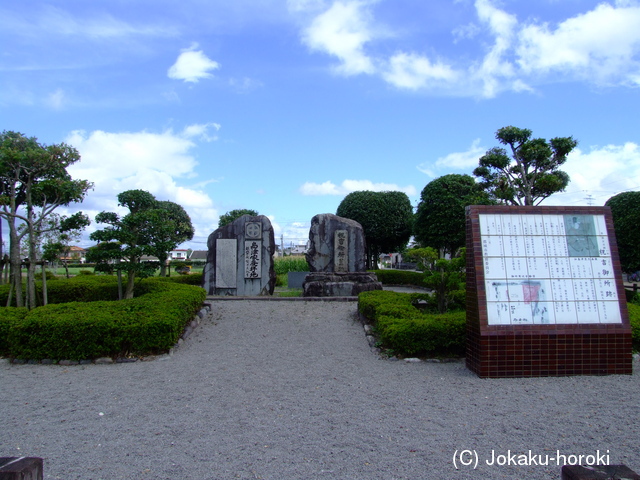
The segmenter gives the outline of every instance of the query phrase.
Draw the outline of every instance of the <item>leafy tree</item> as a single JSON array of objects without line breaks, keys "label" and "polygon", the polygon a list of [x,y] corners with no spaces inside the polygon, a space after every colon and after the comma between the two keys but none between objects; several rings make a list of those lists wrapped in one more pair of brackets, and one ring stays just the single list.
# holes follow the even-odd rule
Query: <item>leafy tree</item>
[{"label": "leafy tree", "polygon": [[95,241],[102,242],[97,248],[93,248],[88,251],[87,259],[91,262],[95,262],[98,270],[111,271],[115,262],[118,272],[123,271],[127,272],[127,281],[124,298],[128,299],[133,297],[134,284],[136,275],[143,277],[151,276],[158,265],[144,263],[140,262],[142,255],[152,255],[152,233],[154,229],[153,223],[159,220],[154,208],[156,201],[155,197],[148,192],[141,190],[130,190],[118,194],[118,204],[129,209],[129,213],[122,217],[113,212],[100,212],[95,218],[96,222],[107,224],[106,228],[91,233],[90,238]]},{"label": "leafy tree", "polygon": [[[10,236],[10,254],[11,292],[15,292],[17,306],[23,305],[20,241],[25,235],[29,237],[29,245],[27,279],[27,305],[31,308],[36,307],[35,286],[36,242],[44,228],[43,224],[48,216],[58,207],[82,201],[92,184],[85,180],[73,180],[67,172],[67,167],[79,161],[80,157],[76,149],[63,143],[47,146],[39,143],[35,137],[27,137],[20,133],[5,131],[0,135],[0,215],[8,221]],[[20,233],[16,221],[24,222],[25,227]],[[8,306],[12,303],[11,293],[8,299]]]},{"label": "leafy tree", "polygon": [[417,265],[417,270],[426,271],[434,269],[435,264],[439,257],[439,254],[437,250],[431,247],[420,247],[418,248],[412,248],[408,250],[404,256],[408,260],[415,261]]},{"label": "leafy tree", "polygon": [[465,299],[465,269],[466,261],[465,248],[463,248],[460,256],[450,259],[441,258],[436,260],[426,272],[425,279],[425,284],[434,290],[439,312],[444,313],[449,310],[456,307],[463,307]]},{"label": "leafy tree", "polygon": [[71,242],[79,240],[83,230],[91,223],[89,217],[81,212],[79,212],[69,217],[61,217],[55,214],[49,219],[47,232],[44,232],[45,242],[43,246],[43,260],[49,262],[56,262],[62,254],[64,256],[63,265],[65,269],[66,277],[69,278],[69,274],[67,258],[69,257],[71,249]]},{"label": "leafy tree", "polygon": [[99,270],[111,271],[114,269],[127,272],[127,282],[123,298],[132,298],[136,275],[143,278],[152,275],[159,265],[152,262],[141,263],[141,258],[145,255],[153,255],[166,261],[169,252],[182,242],[193,237],[193,229],[190,219],[182,207],[172,202],[158,201],[151,193],[141,190],[130,190],[118,194],[118,204],[129,209],[129,213],[122,217],[113,212],[101,212],[96,217],[96,222],[107,224],[106,228],[94,232],[89,236],[93,240],[101,242],[98,246],[89,250],[87,257],[89,261],[96,262]]},{"label": "leafy tree", "polygon": [[568,155],[577,145],[577,141],[570,137],[553,137],[549,142],[541,138],[531,138],[532,134],[531,130],[510,126],[499,129],[496,133],[496,139],[502,144],[509,147],[509,153],[505,148],[495,147],[489,150],[480,158],[478,167],[472,173],[482,179],[482,185],[494,198],[502,203],[527,206],[536,205],[554,193],[564,191],[569,182],[569,175],[559,169],[566,161]]},{"label": "leafy tree", "polygon": [[228,212],[222,215],[219,219],[218,228],[225,226],[231,223],[238,218],[244,215],[257,216],[259,215],[257,211],[249,209],[237,209]]},{"label": "leafy tree", "polygon": [[435,248],[455,256],[457,251],[465,245],[466,237],[466,218],[465,207],[469,205],[494,203],[480,185],[469,175],[450,174],[437,178],[426,185],[422,191],[415,218],[414,231],[415,238],[421,245]]},{"label": "leafy tree", "polygon": [[381,192],[365,191],[358,191],[347,194],[338,207],[336,215],[357,221],[363,228],[366,241],[366,268],[373,268],[376,264],[380,254],[384,252],[395,252],[405,248],[410,238],[413,225],[413,210],[409,199],[405,193],[394,191]]},{"label": "leafy tree", "polygon": [[616,236],[621,266],[624,272],[635,272],[640,270],[640,238],[639,231],[640,209],[640,191],[633,191],[620,193],[608,199],[605,205],[610,207]]},{"label": "leafy tree", "polygon": [[191,220],[189,216],[182,206],[170,201],[157,201],[155,207],[157,219],[153,223],[156,230],[153,235],[152,248],[153,254],[160,260],[160,275],[165,277],[167,261],[170,251],[174,249],[180,244],[193,238],[194,230]]}]

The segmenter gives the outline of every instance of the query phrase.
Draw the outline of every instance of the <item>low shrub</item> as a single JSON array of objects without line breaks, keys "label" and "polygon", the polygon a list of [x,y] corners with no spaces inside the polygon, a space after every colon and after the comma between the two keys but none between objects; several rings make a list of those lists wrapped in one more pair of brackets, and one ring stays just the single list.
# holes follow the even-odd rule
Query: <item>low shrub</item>
[{"label": "low shrub", "polygon": [[632,347],[635,352],[640,352],[640,305],[633,303],[628,303],[627,305],[628,309],[630,324],[632,332]]},{"label": "low shrub", "polygon": [[129,300],[113,301],[73,302],[49,305],[31,310],[6,308],[7,312],[13,309],[16,313],[0,315],[0,328],[5,333],[6,342],[1,345],[0,354],[16,358],[40,360],[46,358],[55,360],[66,359],[74,360],[89,359],[105,356],[142,355],[164,352],[175,345],[184,327],[201,307],[206,295],[204,289],[158,279],[149,279],[141,283],[140,296]]},{"label": "low shrub", "polygon": [[408,294],[386,291],[371,291],[360,294],[358,307],[361,314],[374,322],[376,333],[384,348],[390,349],[402,355],[410,355],[461,356],[465,353],[466,330],[466,316],[465,311],[457,311],[440,314],[422,311],[413,305],[419,300],[428,300],[426,295]]},{"label": "low shrub", "polygon": [[10,331],[14,328],[15,325],[23,321],[28,313],[28,309],[25,307],[15,308],[17,307],[4,307],[0,309],[0,355],[6,354],[8,351],[9,342],[8,340]]},{"label": "low shrub", "polygon": [[387,285],[412,285],[426,288],[424,281],[425,275],[421,272],[394,270],[372,270],[371,272],[375,274],[380,282]]}]

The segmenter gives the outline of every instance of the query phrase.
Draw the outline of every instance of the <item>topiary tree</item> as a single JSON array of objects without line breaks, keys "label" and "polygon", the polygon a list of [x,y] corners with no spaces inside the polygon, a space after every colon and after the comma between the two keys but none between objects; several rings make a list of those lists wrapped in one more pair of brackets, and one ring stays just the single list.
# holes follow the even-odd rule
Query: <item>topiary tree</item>
[{"label": "topiary tree", "polygon": [[135,276],[146,277],[152,275],[158,266],[153,263],[141,263],[142,256],[147,255],[164,256],[165,261],[168,252],[181,242],[193,235],[193,229],[189,218],[181,207],[171,202],[158,202],[151,193],[141,190],[130,190],[118,194],[119,205],[129,209],[129,213],[122,217],[113,212],[101,212],[96,217],[96,222],[108,225],[106,228],[93,232],[89,238],[102,243],[88,251],[87,259],[98,264],[96,268],[107,270],[113,269],[113,262],[117,263],[118,269],[127,271],[127,282],[124,298],[133,298]]},{"label": "topiary tree", "polygon": [[366,268],[370,269],[375,267],[380,253],[403,250],[406,246],[411,235],[413,224],[413,210],[409,199],[405,193],[394,191],[381,192],[365,191],[357,191],[349,194],[344,198],[338,207],[336,215],[357,221],[363,227],[366,243]]},{"label": "topiary tree", "polygon": [[510,126],[499,129],[496,133],[496,138],[500,143],[509,147],[510,152],[500,147],[491,148],[479,160],[479,166],[473,171],[474,175],[481,178],[483,187],[497,200],[503,203],[526,206],[539,204],[544,199],[555,193],[564,191],[569,182],[569,176],[558,168],[566,162],[567,156],[577,145],[577,141],[570,137],[555,137],[548,142],[541,138],[531,138],[532,130]]},{"label": "topiary tree", "polygon": [[220,216],[219,220],[218,227],[219,228],[231,223],[238,218],[244,215],[257,216],[260,214],[257,211],[249,209],[237,209],[228,212]]},{"label": "topiary tree", "polygon": [[449,254],[454,257],[458,250],[465,245],[466,235],[465,224],[466,218],[465,207],[469,205],[483,204],[483,205],[495,203],[489,197],[488,193],[470,175],[451,174],[437,178],[425,186],[421,193],[421,199],[416,212],[414,227],[414,234],[417,241],[425,247],[431,247]]},{"label": "topiary tree", "polygon": [[160,260],[160,275],[165,277],[167,261],[170,251],[174,249],[180,244],[193,238],[194,230],[191,220],[189,216],[182,206],[170,201],[157,201],[154,208],[158,217],[154,224],[155,230],[152,242],[152,248],[153,254]]},{"label": "topiary tree", "polygon": [[638,228],[640,217],[640,191],[624,192],[611,197],[605,204],[611,208],[612,216],[622,270],[626,272],[634,272],[640,270],[640,236],[638,233]]}]

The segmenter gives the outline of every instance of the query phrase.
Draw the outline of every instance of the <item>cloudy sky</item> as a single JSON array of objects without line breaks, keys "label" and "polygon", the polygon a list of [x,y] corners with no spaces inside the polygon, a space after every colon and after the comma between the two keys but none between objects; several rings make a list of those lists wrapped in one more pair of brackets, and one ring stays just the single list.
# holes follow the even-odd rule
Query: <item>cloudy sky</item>
[{"label": "cloudy sky", "polygon": [[41,1],[23,0],[0,5],[0,128],[22,132],[47,144],[66,142],[77,148],[83,160],[71,169],[72,176],[95,182],[95,188],[79,208],[93,215],[102,210],[116,210],[116,194],[137,187],[184,206],[198,230],[190,248],[206,249],[206,236],[216,228],[219,215],[236,208],[251,208],[269,216],[286,245],[305,242],[312,215],[334,212],[345,194],[358,190],[401,190],[417,205],[421,189],[434,178],[451,173],[471,173],[483,152],[496,145],[495,130],[508,125],[531,129],[536,137],[572,136],[580,142],[565,166],[572,180],[566,192],[548,199],[544,204],[600,205],[617,192],[640,189],[640,1],[542,0],[534,2],[511,0],[188,0],[91,0]]}]

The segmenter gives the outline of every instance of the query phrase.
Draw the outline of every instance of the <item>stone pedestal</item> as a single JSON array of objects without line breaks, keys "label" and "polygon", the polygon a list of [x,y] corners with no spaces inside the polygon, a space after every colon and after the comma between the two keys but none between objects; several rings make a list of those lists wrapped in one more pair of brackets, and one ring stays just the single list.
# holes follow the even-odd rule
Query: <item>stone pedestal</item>
[{"label": "stone pedestal", "polygon": [[376,275],[368,272],[329,273],[321,272],[315,272],[307,275],[303,284],[303,297],[325,297],[348,296],[357,296],[359,293],[372,290],[382,290],[382,285],[377,279]]},{"label": "stone pedestal", "polygon": [[43,459],[36,457],[0,457],[0,480],[43,480]]}]

